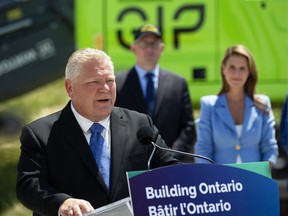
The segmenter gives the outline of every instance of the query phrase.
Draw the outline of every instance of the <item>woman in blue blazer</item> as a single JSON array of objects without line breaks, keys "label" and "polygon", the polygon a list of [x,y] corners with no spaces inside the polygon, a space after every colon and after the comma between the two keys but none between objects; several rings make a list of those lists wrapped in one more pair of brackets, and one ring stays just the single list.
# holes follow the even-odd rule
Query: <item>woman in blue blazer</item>
[{"label": "woman in blue blazer", "polygon": [[[221,67],[222,87],[218,95],[205,96],[201,98],[201,107],[199,120],[197,124],[197,141],[195,147],[195,153],[205,156],[212,159],[219,164],[265,161],[269,161],[271,163],[275,163],[278,155],[278,148],[275,137],[275,123],[269,97],[255,93],[255,89],[257,81],[257,71],[255,62],[249,50],[245,47],[241,45],[228,47],[222,61]],[[196,162],[207,162],[197,158]]]}]

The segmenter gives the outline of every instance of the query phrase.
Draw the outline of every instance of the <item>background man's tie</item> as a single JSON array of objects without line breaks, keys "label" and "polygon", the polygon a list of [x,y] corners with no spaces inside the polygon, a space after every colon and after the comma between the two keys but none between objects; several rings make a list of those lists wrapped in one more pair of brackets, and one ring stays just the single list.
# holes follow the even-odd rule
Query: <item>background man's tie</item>
[{"label": "background man's tie", "polygon": [[101,134],[102,130],[103,130],[103,126],[98,123],[94,123],[91,127],[90,129],[91,133],[90,142],[90,147],[97,164],[100,172],[107,187],[109,190],[110,170],[110,155],[107,146],[105,145],[105,141]]},{"label": "background man's tie", "polygon": [[153,116],[155,105],[155,95],[154,82],[153,80],[154,74],[150,72],[147,72],[146,76],[147,80],[146,96],[146,100],[148,109],[148,115]]}]

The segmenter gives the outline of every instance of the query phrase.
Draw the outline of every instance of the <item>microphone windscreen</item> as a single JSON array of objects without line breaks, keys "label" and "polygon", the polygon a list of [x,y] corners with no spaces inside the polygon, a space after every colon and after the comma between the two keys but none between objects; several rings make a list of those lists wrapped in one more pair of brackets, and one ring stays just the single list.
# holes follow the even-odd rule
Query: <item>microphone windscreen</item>
[{"label": "microphone windscreen", "polygon": [[149,126],[145,126],[141,128],[140,128],[137,133],[137,137],[138,141],[144,145],[150,145],[153,140],[153,132],[152,128],[148,127]]}]

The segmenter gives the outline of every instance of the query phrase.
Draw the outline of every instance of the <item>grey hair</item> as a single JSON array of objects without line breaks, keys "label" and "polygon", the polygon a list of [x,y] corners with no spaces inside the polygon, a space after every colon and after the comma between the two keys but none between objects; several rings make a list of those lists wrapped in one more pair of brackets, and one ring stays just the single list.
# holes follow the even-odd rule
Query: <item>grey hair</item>
[{"label": "grey hair", "polygon": [[104,51],[96,49],[90,48],[83,48],[85,49],[80,49],[76,51],[69,57],[65,70],[65,79],[67,79],[74,80],[81,72],[83,64],[87,62],[92,59],[110,66],[110,68],[114,73],[114,66],[112,61],[109,55],[107,55]]}]

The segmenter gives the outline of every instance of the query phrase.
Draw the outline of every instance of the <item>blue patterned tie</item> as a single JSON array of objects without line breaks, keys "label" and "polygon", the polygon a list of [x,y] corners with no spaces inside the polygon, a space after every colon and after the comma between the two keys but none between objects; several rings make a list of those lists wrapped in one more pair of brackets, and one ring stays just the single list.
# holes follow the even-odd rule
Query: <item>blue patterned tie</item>
[{"label": "blue patterned tie", "polygon": [[90,142],[90,147],[97,164],[100,172],[107,187],[109,190],[110,167],[110,155],[107,146],[105,145],[105,141],[101,134],[102,130],[103,130],[103,126],[98,123],[94,123],[91,127],[90,129],[91,133]]},{"label": "blue patterned tie", "polygon": [[154,74],[150,72],[147,72],[146,76],[147,80],[146,96],[146,100],[148,109],[148,114],[152,117],[154,112],[155,102],[155,95],[154,82],[153,80]]}]

